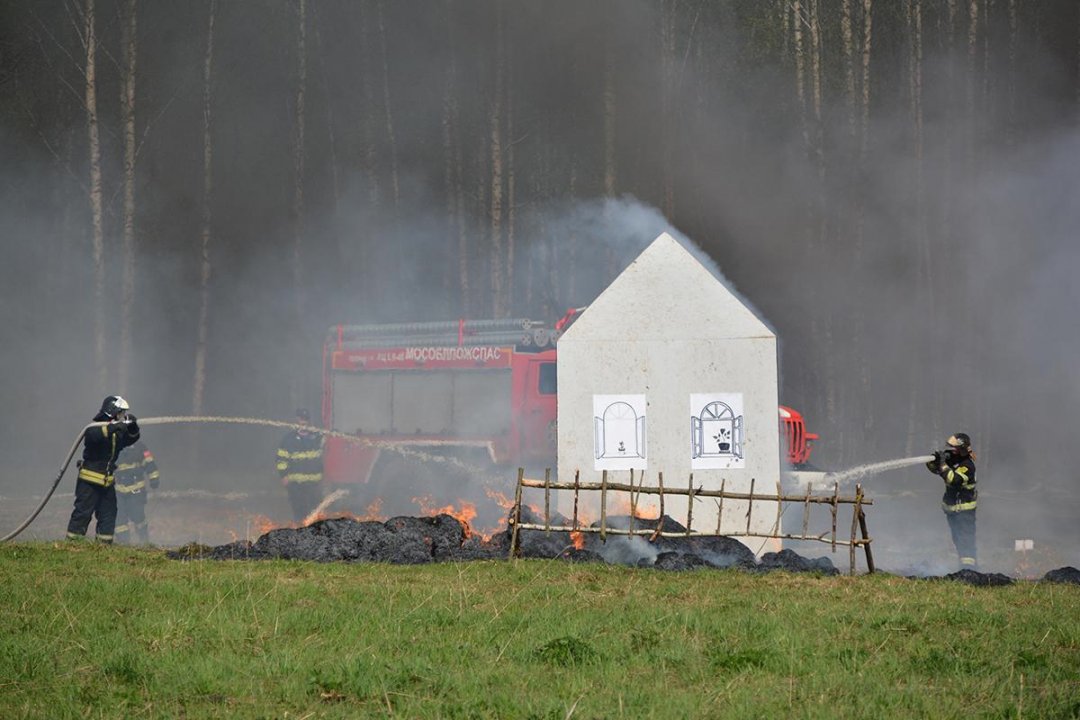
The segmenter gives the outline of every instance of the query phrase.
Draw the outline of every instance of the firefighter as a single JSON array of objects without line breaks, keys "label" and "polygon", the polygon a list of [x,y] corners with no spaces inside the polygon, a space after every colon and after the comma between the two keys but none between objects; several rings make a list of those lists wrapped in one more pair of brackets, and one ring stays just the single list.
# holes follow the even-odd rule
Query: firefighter
[{"label": "firefighter", "polygon": [[140,432],[135,416],[129,413],[129,403],[122,396],[112,395],[105,398],[99,412],[92,421],[104,424],[90,428],[85,432],[83,458],[79,464],[74,505],[67,529],[67,539],[77,540],[85,537],[91,518],[96,517],[95,533],[97,541],[108,544],[113,542],[117,508],[116,491],[114,481],[117,459],[121,451],[138,440]]},{"label": "firefighter", "polygon": [[116,537],[119,542],[130,543],[133,535],[137,536],[140,544],[150,544],[149,533],[145,512],[148,489],[157,489],[159,485],[159,470],[153,455],[143,442],[139,440],[121,452],[118,458],[115,476],[115,484],[117,496],[117,524],[115,530]]},{"label": "firefighter", "polygon": [[277,469],[280,477],[287,490],[294,520],[300,524],[322,501],[321,485],[322,475],[323,435],[311,429],[309,412],[305,409],[297,409],[296,420],[299,427],[288,432],[283,438],[277,451]]},{"label": "firefighter", "polygon": [[970,437],[964,433],[956,433],[948,438],[945,451],[935,451],[933,459],[926,464],[929,470],[943,479],[945,483],[942,505],[962,569],[977,570],[976,535],[976,505],[977,501],[975,455],[972,450]]}]

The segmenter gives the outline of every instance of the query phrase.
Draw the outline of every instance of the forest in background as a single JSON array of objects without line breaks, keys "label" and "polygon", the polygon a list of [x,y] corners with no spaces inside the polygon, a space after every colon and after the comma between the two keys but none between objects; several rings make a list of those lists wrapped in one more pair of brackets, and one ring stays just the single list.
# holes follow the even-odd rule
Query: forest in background
[{"label": "forest in background", "polygon": [[[822,438],[815,460],[828,468],[921,453],[959,429],[973,435],[985,475],[1016,489],[1073,491],[1071,408],[1080,395],[1076,324],[1080,169],[1080,5],[1073,0],[408,0],[202,0],[10,0],[0,5],[0,217],[4,235],[0,295],[8,316],[0,400],[24,419],[0,444],[11,468],[49,468],[107,393],[129,395],[139,415],[202,413],[287,419],[296,405],[318,406],[322,339],[331,324],[515,316],[550,320],[593,299],[658,232],[670,226],[698,244],[780,337],[783,402],[801,410]],[[233,454],[229,440],[206,445]]]}]

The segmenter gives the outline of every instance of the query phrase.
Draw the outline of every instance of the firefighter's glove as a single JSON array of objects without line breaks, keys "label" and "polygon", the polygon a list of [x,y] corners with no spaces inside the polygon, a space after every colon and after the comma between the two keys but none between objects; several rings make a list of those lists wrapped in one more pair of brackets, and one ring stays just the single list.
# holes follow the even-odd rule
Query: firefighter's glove
[{"label": "firefighter's glove", "polygon": [[129,433],[134,435],[138,435],[140,431],[139,427],[137,423],[137,418],[133,415],[129,414],[126,419],[127,427]]}]

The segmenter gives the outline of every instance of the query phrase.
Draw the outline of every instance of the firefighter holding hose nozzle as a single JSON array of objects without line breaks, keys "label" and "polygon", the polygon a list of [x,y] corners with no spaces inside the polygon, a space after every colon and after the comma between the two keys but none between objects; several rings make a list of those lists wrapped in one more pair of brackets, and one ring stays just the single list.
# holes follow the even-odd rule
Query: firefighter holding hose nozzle
[{"label": "firefighter holding hose nozzle", "polygon": [[945,485],[942,505],[962,569],[977,570],[976,535],[976,505],[977,501],[975,455],[972,450],[970,436],[964,433],[957,433],[948,437],[946,449],[934,452],[932,460],[926,464],[929,471],[943,478]]},{"label": "firefighter holding hose nozzle", "polygon": [[74,505],[67,529],[67,539],[77,540],[85,537],[91,518],[96,517],[95,535],[98,541],[109,544],[113,543],[117,510],[115,482],[116,461],[121,451],[138,440],[140,432],[135,416],[130,414],[128,402],[122,396],[112,395],[106,397],[98,414],[94,417],[93,422],[103,424],[87,429],[83,439],[84,445],[83,458],[79,466]]}]

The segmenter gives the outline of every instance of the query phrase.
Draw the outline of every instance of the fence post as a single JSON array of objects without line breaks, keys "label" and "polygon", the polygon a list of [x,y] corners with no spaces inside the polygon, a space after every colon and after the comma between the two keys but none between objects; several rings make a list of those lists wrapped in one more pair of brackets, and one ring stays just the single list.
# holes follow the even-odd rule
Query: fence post
[{"label": "fence post", "polygon": [[576,532],[578,529],[579,518],[578,513],[578,505],[580,485],[579,479],[580,473],[580,469],[575,470],[574,483],[574,494],[573,517],[572,526]]},{"label": "fence post", "polygon": [[604,469],[602,473],[601,488],[601,503],[600,526],[600,534],[601,542],[606,542],[606,501],[608,470]]},{"label": "fence post", "polygon": [[691,472],[689,476],[688,501],[688,510],[686,532],[688,538],[691,534],[692,526],[693,504],[694,499],[693,494],[694,490],[693,481],[693,473]]},{"label": "fence post", "polygon": [[522,483],[524,475],[524,467],[519,467],[518,471],[517,484],[515,492],[515,499],[513,523],[509,553],[509,558],[514,558],[518,552],[519,530],[521,511]]},{"label": "fence post", "polygon": [[868,534],[865,515],[862,509],[862,501],[863,497],[861,484],[856,486],[856,512],[858,516],[859,522],[868,569],[868,573],[875,573],[875,568],[871,548],[871,541]]},{"label": "fence post", "polygon": [[810,500],[812,489],[812,483],[808,483],[807,486],[806,496],[804,502],[802,537],[803,540],[807,539],[810,509]]},{"label": "fence post", "polygon": [[544,483],[545,497],[545,532],[550,534],[550,468],[546,468],[545,471]]},{"label": "fence post", "polygon": [[751,527],[751,519],[754,490],[754,486],[757,478],[751,478],[751,480],[746,517],[746,532],[749,537]]},{"label": "fence post", "polygon": [[831,505],[832,532],[831,537],[831,552],[835,554],[836,550],[837,514],[838,508],[838,482],[834,482],[834,492]]},{"label": "fence post", "polygon": [[663,473],[659,471],[658,476],[659,502],[659,515],[656,528],[650,538],[650,542],[654,542],[662,531],[664,518],[664,498]]},{"label": "fence post", "polygon": [[858,515],[858,504],[860,489],[856,490],[856,502],[853,506],[853,511],[851,525],[849,549],[849,575],[855,575],[856,553],[856,538]]}]

